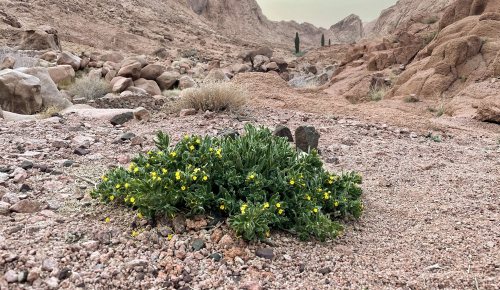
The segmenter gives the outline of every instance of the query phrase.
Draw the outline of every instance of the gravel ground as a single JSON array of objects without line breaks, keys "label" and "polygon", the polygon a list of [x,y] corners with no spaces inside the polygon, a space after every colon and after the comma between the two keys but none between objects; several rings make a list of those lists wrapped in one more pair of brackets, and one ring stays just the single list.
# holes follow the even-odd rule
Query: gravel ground
[{"label": "gravel ground", "polygon": [[[137,219],[131,211],[100,204],[88,196],[93,183],[109,166],[126,165],[138,151],[146,151],[153,146],[152,138],[159,129],[169,132],[175,141],[186,133],[213,134],[224,128],[241,129],[245,122],[229,115],[173,117],[158,113],[147,123],[129,123],[122,127],[114,127],[103,121],[79,119],[75,116],[65,116],[62,124],[58,118],[15,123],[0,121],[0,289],[378,289],[500,289],[500,131],[497,126],[445,131],[438,134],[442,142],[426,136],[426,132],[413,132],[407,129],[350,119],[271,109],[249,109],[246,115],[255,122],[271,127],[284,123],[293,130],[299,125],[308,124],[315,126],[321,134],[320,147],[326,166],[333,171],[354,170],[363,173],[365,212],[360,221],[348,221],[344,237],[323,243],[313,241],[303,242],[285,233],[274,232],[267,243],[246,243],[235,238],[223,222],[211,227],[213,221],[200,217],[178,222],[176,227],[186,226],[186,231],[171,238],[164,222],[154,229]],[[79,145],[88,145],[89,154],[81,156],[72,153]],[[139,136],[130,142],[117,141],[127,131]],[[132,224],[138,224],[140,235],[131,237]]]}]

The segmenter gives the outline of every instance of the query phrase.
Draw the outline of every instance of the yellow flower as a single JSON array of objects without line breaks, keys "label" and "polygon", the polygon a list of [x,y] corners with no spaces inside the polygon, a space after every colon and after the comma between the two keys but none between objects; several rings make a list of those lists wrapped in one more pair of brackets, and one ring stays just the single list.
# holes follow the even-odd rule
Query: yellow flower
[{"label": "yellow flower", "polygon": [[153,172],[150,172],[150,174],[152,177],[157,176],[157,173],[155,171],[151,171]]},{"label": "yellow flower", "polygon": [[188,140],[189,139],[189,135],[186,134],[184,137],[185,140]]},{"label": "yellow flower", "polygon": [[196,148],[192,145],[190,145],[189,149],[192,151]]},{"label": "yellow flower", "polygon": [[193,176],[192,178],[194,182],[195,181],[197,180],[197,176]]},{"label": "yellow flower", "polygon": [[201,140],[198,138],[197,140],[196,138],[196,143],[199,144],[201,144]]},{"label": "yellow flower", "polygon": [[126,188],[124,189],[128,189],[130,186],[130,184],[129,183],[125,183],[124,187]]},{"label": "yellow flower", "polygon": [[120,183],[119,185],[118,183],[115,187],[116,189],[120,189],[121,187]]},{"label": "yellow flower", "polygon": [[132,162],[129,166],[129,170],[132,171],[135,167],[135,163]]},{"label": "yellow flower", "polygon": [[329,199],[329,194],[325,192],[324,194],[324,198],[325,200]]},{"label": "yellow flower", "polygon": [[163,174],[167,174],[168,172],[168,170],[164,168],[162,168],[162,172]]},{"label": "yellow flower", "polygon": [[285,212],[283,211],[285,210],[281,209],[277,212],[281,215]]},{"label": "yellow flower", "polygon": [[135,204],[135,199],[136,198],[132,197],[129,199],[132,204]]},{"label": "yellow flower", "polygon": [[253,174],[249,175],[247,179],[250,180],[252,180],[256,177],[254,176],[256,175]]},{"label": "yellow flower", "polygon": [[280,208],[281,206],[280,202],[279,204],[278,202],[276,205],[276,208]]},{"label": "yellow flower", "polygon": [[163,151],[159,151],[158,150],[157,155],[161,156],[165,154],[164,153]]},{"label": "yellow flower", "polygon": [[334,204],[335,207],[338,207],[339,203],[338,201],[335,201]]},{"label": "yellow flower", "polygon": [[131,236],[135,238],[137,236],[138,236],[139,233],[136,231],[132,231]]},{"label": "yellow flower", "polygon": [[263,208],[266,209],[270,207],[270,205],[267,201],[265,204],[264,202]]},{"label": "yellow flower", "polygon": [[116,198],[115,197],[114,195],[110,195],[109,198],[110,201],[112,201]]},{"label": "yellow flower", "polygon": [[313,211],[314,213],[318,213],[318,209],[316,208],[314,208]]},{"label": "yellow flower", "polygon": [[137,173],[139,170],[138,166],[137,168],[136,166],[133,171],[135,172],[133,173]]},{"label": "yellow flower", "polygon": [[200,171],[202,170],[200,168],[196,168],[192,171],[195,173],[199,172]]},{"label": "yellow flower", "polygon": [[333,184],[333,181],[331,180],[328,181],[329,184]]},{"label": "yellow flower", "polygon": [[307,194],[306,197],[306,199],[310,201],[311,200],[311,196]]},{"label": "yellow flower", "polygon": [[147,154],[150,155],[154,152],[151,151],[148,151]]},{"label": "yellow flower", "polygon": [[104,176],[102,176],[102,180],[105,182],[106,182],[110,179],[108,177]]},{"label": "yellow flower", "polygon": [[110,222],[110,218],[108,217],[106,217],[105,220],[106,223],[109,223]]},{"label": "yellow flower", "polygon": [[265,235],[266,233],[266,237],[270,237],[270,231],[268,231],[270,230],[266,231]]},{"label": "yellow flower", "polygon": [[151,166],[148,162],[145,166],[147,168],[149,168]]},{"label": "yellow flower", "polygon": [[186,190],[186,186],[182,186],[181,189],[183,191],[185,191]]},{"label": "yellow flower", "polygon": [[203,180],[206,181],[208,180],[208,176],[204,175],[206,176],[203,176]]},{"label": "yellow flower", "polygon": [[245,213],[247,207],[247,204],[243,204],[240,208],[242,214],[246,214]]},{"label": "yellow flower", "polygon": [[159,182],[163,179],[161,177],[157,177],[156,180],[158,182]]},{"label": "yellow flower", "polygon": [[223,204],[221,204],[220,207],[221,210],[224,210],[225,209],[225,205]]},{"label": "yellow flower", "polygon": [[181,178],[181,172],[179,171],[178,170],[175,174],[176,180],[180,180]]},{"label": "yellow flower", "polygon": [[173,234],[168,234],[167,238],[169,241],[172,240],[173,236]]},{"label": "yellow flower", "polygon": [[322,189],[320,188],[317,189],[318,192],[322,192]]},{"label": "yellow flower", "polygon": [[177,153],[175,152],[171,152],[170,155],[172,157],[176,157]]},{"label": "yellow flower", "polygon": [[138,218],[141,219],[143,218],[142,212],[141,214],[140,211],[137,215]]},{"label": "yellow flower", "polygon": [[294,185],[295,183],[296,182],[292,179],[292,181],[291,179],[289,183],[291,184],[289,185]]},{"label": "yellow flower", "polygon": [[213,152],[214,150],[214,149],[210,147],[209,150],[209,152]]}]

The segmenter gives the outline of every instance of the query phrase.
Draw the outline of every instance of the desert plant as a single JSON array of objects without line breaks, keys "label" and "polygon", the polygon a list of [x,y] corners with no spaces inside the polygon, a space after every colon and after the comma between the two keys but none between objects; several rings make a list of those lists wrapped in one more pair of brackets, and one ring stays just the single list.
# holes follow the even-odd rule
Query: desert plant
[{"label": "desert plant", "polygon": [[74,83],[68,86],[69,92],[72,96],[78,96],[85,99],[90,100],[101,98],[111,91],[111,87],[109,83],[103,79],[99,79],[87,76],[76,79]]},{"label": "desert plant", "polygon": [[422,41],[423,46],[427,46],[436,36],[438,32],[437,31],[433,31],[428,33],[423,36]]},{"label": "desert plant", "polygon": [[369,100],[374,101],[378,101],[382,100],[386,92],[385,91],[383,88],[373,88],[369,90],[368,96]]},{"label": "desert plant", "polygon": [[436,23],[436,22],[440,20],[439,19],[437,16],[433,15],[434,16],[430,16],[423,18],[421,22],[424,24],[428,24],[428,25]]},{"label": "desert plant", "polygon": [[45,108],[37,115],[41,118],[44,119],[52,117],[57,115],[61,110],[61,109],[55,106],[50,106]]},{"label": "desert plant", "polygon": [[321,39],[321,46],[324,47],[325,45],[325,38],[324,34],[322,34]]},{"label": "desert plant", "polygon": [[300,50],[300,40],[298,32],[296,32],[295,41],[295,54],[299,54]]},{"label": "desert plant", "polygon": [[248,240],[263,239],[269,236],[271,229],[282,229],[296,234],[303,239],[315,237],[321,240],[336,237],[342,230],[341,220],[351,217],[358,218],[361,214],[363,208],[361,200],[360,175],[352,172],[338,175],[325,170],[316,151],[306,154],[295,151],[286,138],[273,136],[269,129],[255,127],[247,123],[244,135],[235,138],[188,136],[172,147],[168,135],[161,132],[157,134],[156,142],[157,150],[134,158],[128,169],[121,168],[113,169],[102,177],[102,181],[92,193],[92,196],[104,202],[128,206],[138,211],[138,216],[144,216],[151,219],[164,216],[172,217],[178,213],[190,215],[201,214],[210,214],[227,217],[230,225],[237,234]]},{"label": "desert plant", "polygon": [[411,94],[413,95],[409,95],[404,98],[404,101],[407,103],[413,103],[420,102],[419,98],[415,95]]},{"label": "desert plant", "polygon": [[207,111],[206,110],[217,112],[224,111],[233,111],[237,110],[245,104],[248,98],[248,93],[244,88],[234,84],[225,82],[214,82],[212,83],[208,83],[199,88],[189,88],[182,91],[181,96],[178,102],[178,108],[181,109],[193,108],[197,110]]},{"label": "desert plant", "polygon": [[328,44],[328,46],[331,46],[331,39],[329,39]]}]

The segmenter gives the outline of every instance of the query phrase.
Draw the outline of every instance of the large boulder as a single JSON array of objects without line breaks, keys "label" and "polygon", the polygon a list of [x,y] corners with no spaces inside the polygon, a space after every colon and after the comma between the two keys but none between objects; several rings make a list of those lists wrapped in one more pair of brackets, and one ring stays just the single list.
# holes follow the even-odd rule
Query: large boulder
[{"label": "large boulder", "polygon": [[124,59],[124,58],[120,53],[116,52],[110,52],[112,53],[105,54],[100,57],[100,60],[104,62],[108,62],[119,63],[123,61]]},{"label": "large boulder", "polygon": [[42,100],[42,104],[44,108],[53,107],[61,109],[67,108],[73,104],[63,96],[59,91],[56,84],[55,84],[50,75],[47,68],[39,67],[34,67],[32,68],[20,68],[15,70],[37,77],[40,81],[41,88],[40,93]]},{"label": "large boulder", "polygon": [[492,96],[483,99],[478,106],[476,119],[486,122],[490,122],[500,124],[500,95]]},{"label": "large boulder", "polygon": [[156,80],[161,90],[168,90],[173,88],[178,85],[179,81],[180,75],[178,72],[174,71],[168,71],[163,73],[162,73]]},{"label": "large boulder", "polygon": [[179,80],[178,88],[181,90],[183,90],[189,88],[196,87],[197,85],[197,83],[190,77],[186,75],[184,76],[182,76]]},{"label": "large boulder", "polygon": [[161,90],[156,82],[152,80],[148,80],[141,78],[139,79],[134,81],[134,85],[135,87],[143,89],[152,96],[157,95],[161,95]]},{"label": "large boulder", "polygon": [[337,43],[355,43],[363,37],[363,23],[359,16],[352,14],[335,24],[330,27],[329,32],[331,32],[333,36],[332,42]]},{"label": "large boulder", "polygon": [[164,66],[160,64],[147,64],[141,71],[140,78],[143,78],[149,80],[155,80],[166,70],[165,66]]},{"label": "large boulder", "polygon": [[22,34],[21,40],[18,48],[22,50],[56,50],[60,52],[61,48],[57,34],[57,31],[54,29],[45,28],[47,29],[38,29],[36,30],[32,29],[24,31]]},{"label": "large boulder", "polygon": [[123,77],[131,78],[134,80],[139,79],[141,75],[142,64],[139,62],[135,61],[133,62],[124,64],[119,70],[117,75]]},{"label": "large boulder", "polygon": [[204,82],[220,82],[229,81],[229,79],[224,72],[220,69],[212,69],[206,77],[205,76]]},{"label": "large boulder", "polygon": [[133,80],[130,78],[120,77],[116,77],[112,79],[110,83],[112,87],[112,92],[115,93],[120,93],[124,91],[129,87],[133,85]]},{"label": "large boulder", "polygon": [[18,71],[7,69],[0,71],[0,107],[7,111],[20,114],[33,114],[41,110],[42,106],[42,98],[40,94],[41,86],[40,80],[36,77]]},{"label": "large boulder", "polygon": [[59,56],[57,60],[57,64],[60,65],[69,65],[76,71],[80,69],[81,65],[81,58],[72,54],[73,53],[66,52],[62,52]]},{"label": "large boulder", "polygon": [[49,74],[51,78],[57,85],[62,84],[66,84],[72,81],[75,77],[75,72],[72,66],[70,65],[57,65],[59,66],[51,67],[47,68]]}]

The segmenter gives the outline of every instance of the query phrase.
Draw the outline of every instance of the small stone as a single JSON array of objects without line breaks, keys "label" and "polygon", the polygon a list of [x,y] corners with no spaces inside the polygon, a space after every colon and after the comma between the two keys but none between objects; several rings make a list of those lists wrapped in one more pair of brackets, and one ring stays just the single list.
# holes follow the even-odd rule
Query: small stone
[{"label": "small stone", "polygon": [[0,215],[8,215],[10,211],[10,206],[12,206],[8,203],[3,201],[0,201]]},{"label": "small stone", "polygon": [[287,261],[292,261],[292,257],[290,255],[286,254],[282,256],[284,257],[283,258]]},{"label": "small stone", "polygon": [[182,109],[179,114],[180,117],[190,116],[191,115],[195,115],[197,114],[197,110],[193,108],[188,108],[190,109]]},{"label": "small stone", "polygon": [[89,154],[90,152],[89,150],[81,147],[79,147],[74,150],[74,154],[81,156],[83,156]]},{"label": "small stone", "polygon": [[234,244],[234,242],[230,235],[226,234],[219,240],[219,245],[225,247],[230,246]]},{"label": "small stone", "polygon": [[130,140],[135,137],[137,136],[135,134],[131,132],[128,132],[124,134],[119,138],[123,141]]},{"label": "small stone", "polygon": [[289,142],[293,142],[294,141],[293,138],[291,131],[288,127],[282,125],[278,125],[273,133],[275,136],[287,138]]},{"label": "small stone", "polygon": [[236,263],[237,263],[241,265],[245,264],[244,263],[243,259],[237,256],[234,258],[234,259]]},{"label": "small stone", "polygon": [[192,243],[192,247],[194,251],[198,251],[205,247],[205,243],[203,239],[197,238],[199,239],[195,239]]},{"label": "small stone", "polygon": [[20,192],[24,193],[25,192],[31,191],[33,189],[27,184],[22,184],[20,188]]},{"label": "small stone", "polygon": [[178,234],[181,234],[185,232],[186,230],[186,218],[182,215],[177,215],[173,220],[173,224],[174,232]]},{"label": "small stone", "polygon": [[34,213],[40,211],[42,207],[41,203],[37,201],[33,201],[24,199],[25,200],[21,200],[10,207],[10,210],[14,212],[21,213]]},{"label": "small stone", "polygon": [[272,248],[258,248],[255,253],[257,257],[259,257],[271,260],[274,258],[274,253]]},{"label": "small stone", "polygon": [[18,275],[16,271],[12,270],[8,270],[4,275],[4,279],[9,283],[13,283],[18,281]]},{"label": "small stone", "polygon": [[132,112],[126,112],[115,116],[110,120],[111,124],[115,126],[117,125],[121,125],[133,119],[134,119],[134,113]]},{"label": "small stone", "polygon": [[299,272],[301,273],[305,271],[306,267],[304,263],[303,263],[299,265]]},{"label": "small stone", "polygon": [[52,258],[49,258],[42,261],[42,271],[46,271],[50,272],[57,268],[58,264],[56,260]]},{"label": "small stone", "polygon": [[71,269],[67,268],[63,268],[58,274],[58,279],[62,281],[63,280],[67,279],[67,278],[71,277],[72,273]]},{"label": "small stone", "polygon": [[9,180],[9,174],[1,172],[0,173],[0,183],[7,182],[5,181]]},{"label": "small stone", "polygon": [[20,167],[26,170],[33,168],[33,162],[26,160],[24,160],[24,162],[23,160],[19,166]]},{"label": "small stone", "polygon": [[340,162],[338,157],[334,156],[332,157],[330,157],[325,160],[327,162],[325,163],[334,164],[339,164]]},{"label": "small stone", "polygon": [[209,256],[209,257],[215,261],[217,262],[221,260],[222,258],[222,254],[218,253],[214,253]]},{"label": "small stone", "polygon": [[72,160],[65,160],[62,165],[64,166],[62,167],[71,167],[74,163],[74,161]]},{"label": "small stone", "polygon": [[220,130],[217,135],[222,137],[234,139],[239,136],[240,136],[239,132],[235,130],[230,128],[225,128],[227,129]]},{"label": "small stone", "polygon": [[313,126],[301,126],[296,129],[295,134],[295,140],[297,148],[305,152],[309,152],[309,151],[314,149],[318,149],[318,144],[320,136],[320,135]]},{"label": "small stone", "polygon": [[70,145],[66,142],[61,140],[57,140],[52,142],[52,146],[59,149],[60,148],[68,148],[69,146]]},{"label": "small stone", "polygon": [[45,284],[50,288],[48,289],[55,289],[59,288],[59,281],[56,277],[53,277],[49,278],[45,280]]},{"label": "small stone", "polygon": [[37,268],[30,270],[27,276],[27,282],[29,282],[31,283],[36,280],[40,277],[40,270]]},{"label": "small stone", "polygon": [[99,245],[99,241],[90,240],[92,241],[87,241],[82,243],[82,246],[86,249],[90,251],[96,251],[98,249]]},{"label": "small stone", "polygon": [[331,272],[331,268],[329,267],[325,267],[320,269],[319,268],[318,273],[319,273],[324,275],[329,273]]},{"label": "small stone", "polygon": [[145,267],[148,266],[148,261],[140,259],[135,259],[126,263],[126,266],[129,268],[141,267]]},{"label": "small stone", "polygon": [[18,273],[17,282],[22,283],[26,282],[27,280],[28,275],[28,271],[24,270],[25,271],[22,271]]}]

